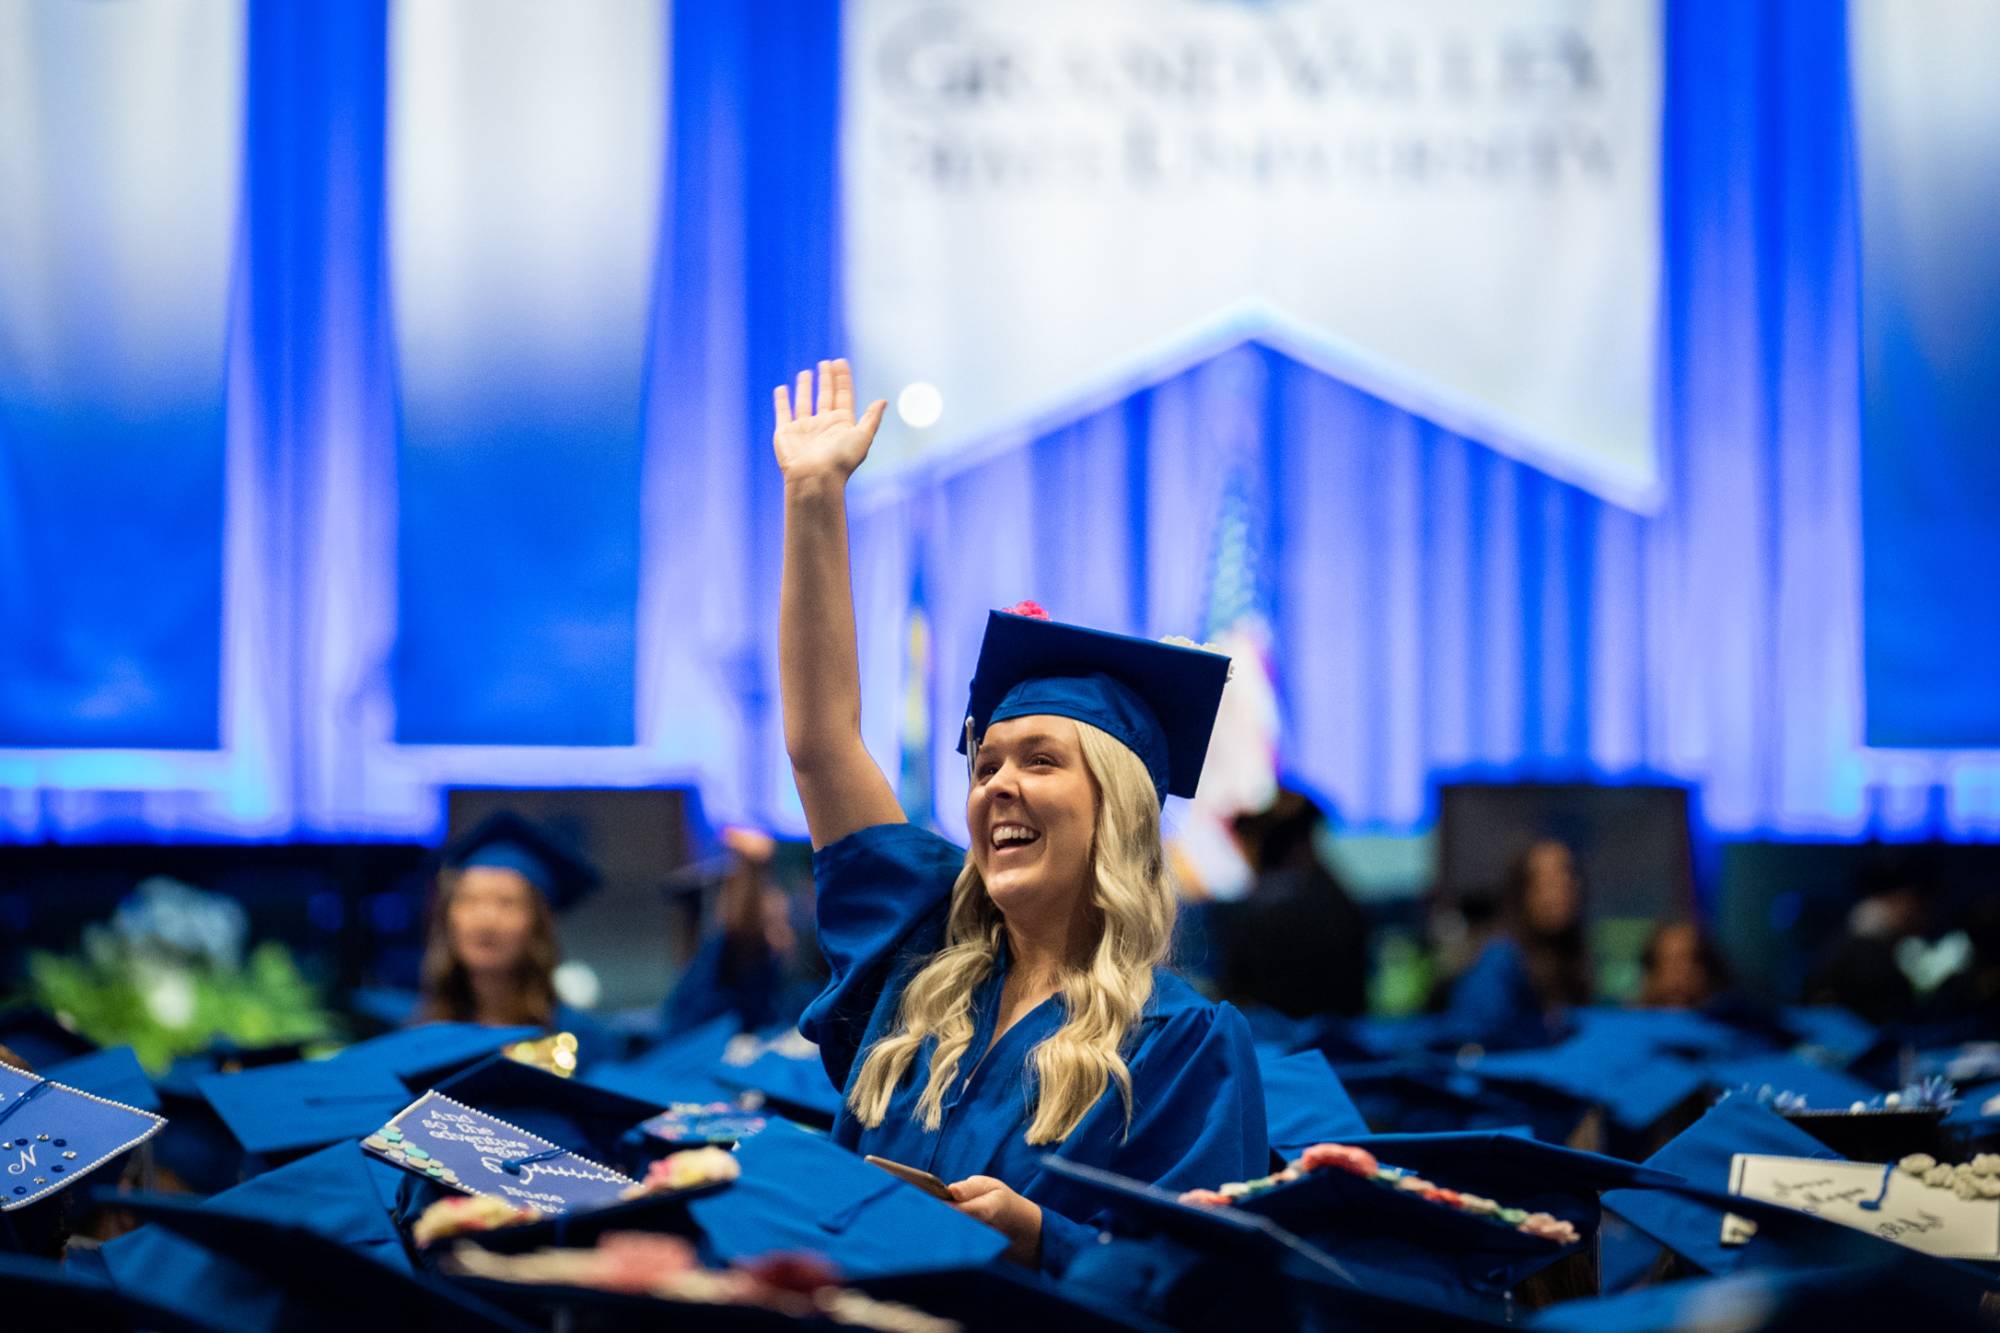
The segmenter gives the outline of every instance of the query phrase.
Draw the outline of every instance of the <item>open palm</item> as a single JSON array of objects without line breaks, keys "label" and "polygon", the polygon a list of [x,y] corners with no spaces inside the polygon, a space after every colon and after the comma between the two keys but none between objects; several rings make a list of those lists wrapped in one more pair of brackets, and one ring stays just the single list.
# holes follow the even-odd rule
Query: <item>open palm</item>
[{"label": "open palm", "polygon": [[858,420],[855,415],[851,369],[845,359],[819,362],[816,394],[813,370],[800,371],[796,383],[796,413],[793,396],[783,384],[774,389],[775,418],[774,451],[787,482],[824,475],[844,479],[866,458],[886,407],[886,400],[873,401]]}]

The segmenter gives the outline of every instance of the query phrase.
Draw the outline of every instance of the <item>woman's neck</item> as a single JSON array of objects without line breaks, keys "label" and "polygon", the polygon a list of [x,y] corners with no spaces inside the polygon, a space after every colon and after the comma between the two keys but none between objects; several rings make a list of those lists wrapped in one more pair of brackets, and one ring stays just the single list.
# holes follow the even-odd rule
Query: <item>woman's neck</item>
[{"label": "woman's neck", "polygon": [[1095,942],[1096,927],[1083,894],[1077,896],[1074,908],[1064,915],[1037,919],[1018,912],[1004,919],[1008,938],[1010,975],[1037,989],[1055,990],[1066,974],[1086,966]]},{"label": "woman's neck", "polygon": [[517,983],[511,972],[472,972],[467,975],[473,1003],[473,1021],[490,1026],[511,1025],[520,1021],[520,1009]]}]

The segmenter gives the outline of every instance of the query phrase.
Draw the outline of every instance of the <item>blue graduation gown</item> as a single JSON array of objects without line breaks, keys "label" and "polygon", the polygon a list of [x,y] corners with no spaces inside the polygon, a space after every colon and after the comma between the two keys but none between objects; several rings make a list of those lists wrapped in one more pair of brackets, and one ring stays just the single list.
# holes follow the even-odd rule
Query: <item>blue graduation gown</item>
[{"label": "blue graduation gown", "polygon": [[[1042,1266],[1058,1277],[1106,1219],[1066,1182],[1041,1169],[1049,1153],[1178,1191],[1263,1176],[1269,1161],[1263,1096],[1249,1026],[1233,1007],[1205,1000],[1172,972],[1157,970],[1152,998],[1123,1051],[1134,1083],[1130,1132],[1117,1086],[1109,1087],[1071,1134],[1059,1144],[1030,1145],[1032,1052],[1065,1019],[1060,997],[1050,998],[992,1043],[1008,959],[1000,963],[975,995],[976,1032],[936,1132],[925,1131],[915,1110],[928,1076],[931,1048],[925,1047],[896,1091],[880,1126],[864,1128],[843,1104],[833,1135],[844,1146],[930,1171],[948,1182],[983,1173],[998,1178],[1043,1208]],[[893,1030],[903,988],[943,941],[950,888],[964,862],[963,850],[913,825],[897,824],[864,829],[815,853],[820,941],[832,978],[801,1020],[801,1032],[816,1042],[833,1084],[846,1090],[867,1046]]]},{"label": "blue graduation gown", "polygon": [[735,1015],[740,1031],[761,1031],[776,1025],[794,1025],[818,988],[802,986],[776,955],[766,950],[759,956],[731,958],[730,940],[721,930],[709,933],[662,1005],[662,1035],[670,1038],[696,1029],[724,1015]]},{"label": "blue graduation gown", "polygon": [[1495,1050],[1546,1044],[1557,1034],[1536,991],[1520,946],[1503,936],[1488,942],[1469,969],[1452,986],[1448,1007],[1439,1024],[1440,1034],[1455,1042],[1474,1042]]}]

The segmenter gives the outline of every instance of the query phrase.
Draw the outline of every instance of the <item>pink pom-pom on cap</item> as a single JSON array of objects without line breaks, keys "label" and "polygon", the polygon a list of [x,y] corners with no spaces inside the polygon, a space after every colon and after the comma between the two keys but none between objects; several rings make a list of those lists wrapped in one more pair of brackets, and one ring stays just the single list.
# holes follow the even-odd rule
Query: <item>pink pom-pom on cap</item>
[{"label": "pink pom-pom on cap", "polygon": [[1025,600],[1000,610],[1004,613],[1046,621],[1051,619],[1050,615],[1038,602],[1031,600]]},{"label": "pink pom-pom on cap", "polygon": [[1308,1146],[1294,1165],[1300,1170],[1310,1171],[1331,1167],[1365,1177],[1372,1177],[1379,1170],[1379,1164],[1372,1154],[1361,1148],[1340,1144],[1323,1143]]}]

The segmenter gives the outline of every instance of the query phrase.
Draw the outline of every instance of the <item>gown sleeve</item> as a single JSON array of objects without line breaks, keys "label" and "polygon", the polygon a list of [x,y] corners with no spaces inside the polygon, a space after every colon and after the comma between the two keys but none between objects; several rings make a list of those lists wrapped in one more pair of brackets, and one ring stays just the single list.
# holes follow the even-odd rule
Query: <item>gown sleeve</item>
[{"label": "gown sleeve", "polygon": [[1518,946],[1508,939],[1497,939],[1489,943],[1452,988],[1448,1007],[1440,1022],[1441,1034],[1458,1043],[1475,1042],[1493,1048],[1528,1045],[1547,1038],[1547,1020]]},{"label": "gown sleeve", "polygon": [[727,1014],[734,1014],[743,1030],[754,1031],[771,1025],[779,1016],[780,965],[775,955],[757,940],[732,942],[723,931],[710,931],[664,1003],[663,1030],[668,1037],[692,1030]]},{"label": "gown sleeve", "polygon": [[888,824],[860,830],[814,853],[818,942],[829,967],[829,981],[800,1018],[800,1031],[818,1046],[828,1074],[837,1088],[843,1088],[873,1020],[900,974],[941,947],[951,887],[964,864],[964,850],[913,824]]},{"label": "gown sleeve", "polygon": [[[1187,1010],[1167,1017],[1133,1062],[1133,1116],[1129,1133],[1105,1164],[1110,1170],[1173,1192],[1257,1178],[1269,1173],[1269,1152],[1263,1091],[1249,1025],[1235,1008],[1222,1004]],[[1077,1253],[1109,1225],[1112,1215],[1069,1200],[1067,1186],[1051,1175],[1042,1175],[1027,1193],[1043,1206],[1042,1269],[1059,1278]],[[1114,1090],[1107,1099],[1118,1130],[1123,1130],[1123,1105]]]}]

